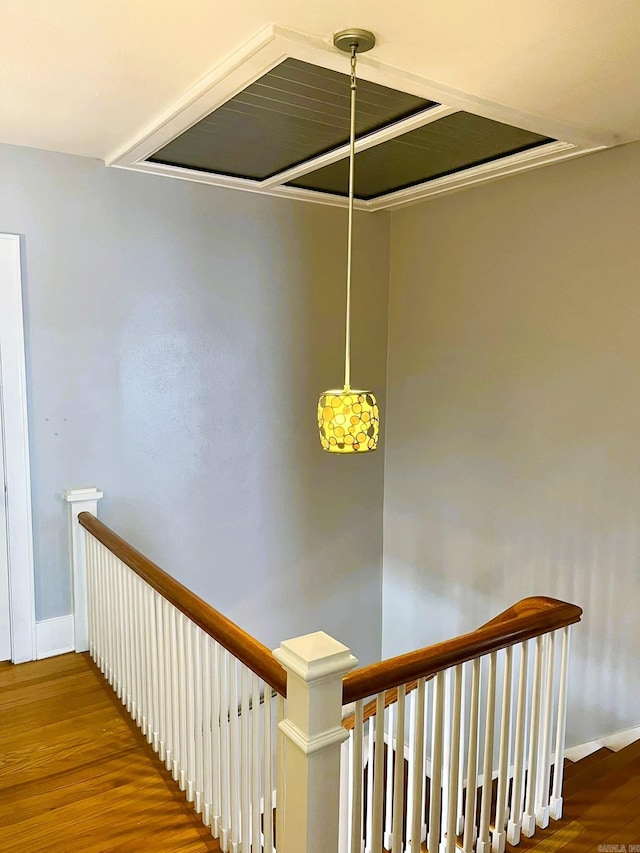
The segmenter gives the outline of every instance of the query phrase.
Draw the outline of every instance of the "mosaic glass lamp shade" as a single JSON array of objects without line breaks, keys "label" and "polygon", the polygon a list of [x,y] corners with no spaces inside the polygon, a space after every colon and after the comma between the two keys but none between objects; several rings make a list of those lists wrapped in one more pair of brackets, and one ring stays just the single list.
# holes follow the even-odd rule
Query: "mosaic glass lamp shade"
[{"label": "mosaic glass lamp shade", "polygon": [[377,449],[379,430],[379,411],[376,399],[371,391],[344,388],[343,390],[327,390],[320,396],[318,406],[318,422],[321,444],[324,450],[334,453],[356,453],[370,451]]}]

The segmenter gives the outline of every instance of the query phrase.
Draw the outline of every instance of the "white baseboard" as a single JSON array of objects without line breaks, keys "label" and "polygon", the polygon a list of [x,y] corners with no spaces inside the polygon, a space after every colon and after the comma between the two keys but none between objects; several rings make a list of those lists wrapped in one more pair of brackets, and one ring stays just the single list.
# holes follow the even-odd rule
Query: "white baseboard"
[{"label": "white baseboard", "polygon": [[565,750],[565,757],[572,761],[578,761],[599,749],[605,747],[617,752],[626,746],[640,739],[640,725],[628,730],[610,735],[597,740],[575,746]]},{"label": "white baseboard", "polygon": [[36,655],[38,660],[74,651],[74,623],[73,614],[36,622]]}]

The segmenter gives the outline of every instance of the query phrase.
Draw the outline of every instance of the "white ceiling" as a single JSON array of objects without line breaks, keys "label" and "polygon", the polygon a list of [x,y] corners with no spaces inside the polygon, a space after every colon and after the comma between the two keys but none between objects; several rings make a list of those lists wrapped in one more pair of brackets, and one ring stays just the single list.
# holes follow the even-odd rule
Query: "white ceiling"
[{"label": "white ceiling", "polygon": [[526,0],[431,0],[370,0],[361,3],[342,0],[246,0],[225,4],[201,0],[0,0],[0,141],[106,159],[141,132],[211,70],[268,24],[280,25],[330,42],[333,32],[352,25],[372,29],[378,37],[375,60],[518,111],[575,126],[587,135],[615,135],[615,143],[640,139],[640,0]]}]

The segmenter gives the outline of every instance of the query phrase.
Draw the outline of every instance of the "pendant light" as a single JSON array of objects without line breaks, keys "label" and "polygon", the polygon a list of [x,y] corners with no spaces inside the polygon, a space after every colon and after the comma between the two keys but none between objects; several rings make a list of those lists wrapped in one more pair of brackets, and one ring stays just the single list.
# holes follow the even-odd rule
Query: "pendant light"
[{"label": "pendant light", "polygon": [[371,49],[375,44],[375,36],[369,31],[358,29],[350,29],[334,34],[334,44],[338,49],[351,54],[350,105],[350,142],[349,165],[347,266],[346,295],[345,354],[344,388],[326,391],[320,396],[318,406],[318,422],[321,445],[325,451],[333,453],[359,453],[376,450],[379,433],[379,411],[376,399],[371,391],[351,388],[350,383],[352,238],[353,221],[355,141],[356,81],[356,55]]}]

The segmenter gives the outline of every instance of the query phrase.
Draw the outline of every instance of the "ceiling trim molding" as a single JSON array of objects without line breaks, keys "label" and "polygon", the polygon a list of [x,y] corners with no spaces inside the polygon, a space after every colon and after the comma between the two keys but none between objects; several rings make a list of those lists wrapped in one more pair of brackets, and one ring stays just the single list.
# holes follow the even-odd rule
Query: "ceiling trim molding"
[{"label": "ceiling trim molding", "polygon": [[[284,197],[301,201],[312,202],[338,207],[347,207],[348,201],[346,197],[295,187],[280,185],[262,189],[260,182],[180,167],[145,161],[137,164],[128,165],[124,164],[112,164],[115,168],[152,174],[181,180],[276,197]],[[370,203],[362,200],[354,199],[354,208],[358,210],[370,210]]]},{"label": "ceiling trim molding", "polygon": [[[354,148],[356,154],[445,117],[460,112],[455,108],[438,105],[378,130],[356,140]],[[349,142],[337,148],[276,174],[260,183],[261,188],[267,188],[281,184],[285,184],[304,175],[348,157],[350,149]]]},{"label": "ceiling trim molding", "polygon": [[[272,25],[265,28],[236,50],[133,137],[117,148],[105,161],[107,165],[224,187],[344,207],[347,199],[336,195],[284,186],[286,182],[344,158],[348,153],[348,144],[262,181],[230,177],[148,162],[147,158],[289,57],[346,74],[344,56],[335,50],[330,38],[324,40]],[[479,116],[511,125],[561,141],[552,143],[367,201],[357,201],[356,206],[363,210],[376,210],[413,203],[475,184],[618,144],[614,135],[597,133],[511,108],[452,88],[383,63],[364,53],[359,61],[359,78],[441,104],[357,140],[356,150],[361,151],[442,117],[464,110]]]},{"label": "ceiling trim molding", "polygon": [[504,157],[499,160],[469,168],[455,173],[363,202],[365,209],[372,211],[402,207],[478,184],[570,159],[600,150],[608,146],[598,146],[587,148],[563,142],[553,142],[546,145]]}]

